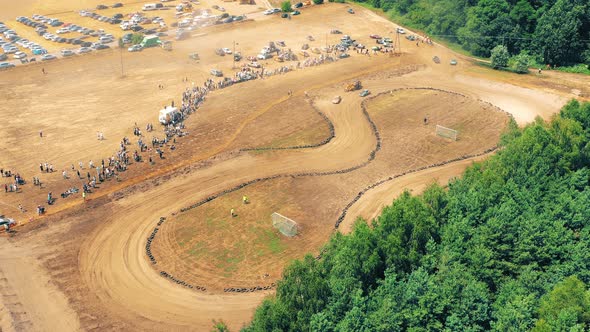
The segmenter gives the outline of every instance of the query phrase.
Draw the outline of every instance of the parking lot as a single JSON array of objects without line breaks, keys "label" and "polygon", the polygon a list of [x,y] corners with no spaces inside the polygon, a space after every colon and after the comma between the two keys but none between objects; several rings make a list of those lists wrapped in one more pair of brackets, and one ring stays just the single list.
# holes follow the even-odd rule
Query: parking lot
[{"label": "parking lot", "polygon": [[[254,5],[237,5],[237,3],[227,3],[228,9],[218,5],[203,4],[196,2],[167,1],[163,2],[126,4],[120,3],[95,5],[91,8],[83,8],[52,14],[43,15],[34,13],[27,16],[17,16],[14,21],[10,19],[0,23],[0,70],[27,63],[53,60],[59,58],[85,54],[118,47],[118,39],[123,37],[125,48],[132,52],[141,51],[144,47],[136,45],[137,39],[132,44],[132,34],[137,33],[144,35],[156,35],[163,40],[186,39],[197,29],[207,26],[245,20],[245,13],[257,13],[262,10]],[[231,10],[232,14],[227,13]]]}]

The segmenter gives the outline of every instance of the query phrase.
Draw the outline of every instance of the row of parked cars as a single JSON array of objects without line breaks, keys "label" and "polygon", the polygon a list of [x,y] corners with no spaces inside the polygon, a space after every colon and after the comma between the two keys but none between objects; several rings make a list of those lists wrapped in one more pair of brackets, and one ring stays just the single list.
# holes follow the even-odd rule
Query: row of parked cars
[{"label": "row of parked cars", "polygon": [[0,22],[0,29],[3,37],[0,37],[0,46],[3,50],[3,54],[0,55],[0,61],[4,61],[8,60],[8,54],[12,54],[13,59],[18,59],[22,62],[27,62],[23,59],[27,58],[27,54],[19,49],[19,45],[22,48],[31,50],[32,54],[37,55],[42,55],[48,52],[40,45],[36,43],[20,37],[14,30],[10,29]]},{"label": "row of parked cars", "polygon": [[[98,10],[102,10],[110,8],[108,5],[100,4],[96,6],[97,11]],[[118,8],[123,7],[123,4],[121,3],[114,3],[114,4],[110,6],[112,8]]]},{"label": "row of parked cars", "polygon": [[119,24],[122,22],[123,14],[118,13],[113,15],[110,17],[98,14],[90,11],[83,10],[79,12],[80,16],[84,17],[88,17],[96,20],[102,22],[113,24]]},{"label": "row of parked cars", "polygon": [[123,20],[120,25],[120,28],[124,31],[130,30],[136,32],[141,31],[145,29],[139,24],[158,24],[159,28],[157,32],[155,28],[151,29],[151,33],[144,33],[147,34],[154,34],[159,31],[162,32],[168,29],[166,24],[163,18],[157,16],[152,18],[146,17],[138,13],[132,15],[129,20]]}]

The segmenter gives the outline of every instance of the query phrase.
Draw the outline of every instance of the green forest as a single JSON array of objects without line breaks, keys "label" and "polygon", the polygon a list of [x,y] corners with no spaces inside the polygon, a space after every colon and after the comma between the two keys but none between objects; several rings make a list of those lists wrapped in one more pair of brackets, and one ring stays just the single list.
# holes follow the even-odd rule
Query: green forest
[{"label": "green forest", "polygon": [[501,138],[501,149],[493,156],[468,168],[461,178],[454,180],[445,188],[433,184],[420,196],[403,193],[371,224],[359,219],[350,235],[334,234],[319,260],[310,255],[287,266],[274,294],[260,305],[251,323],[242,331],[468,331],[587,331],[590,327],[590,147],[590,103],[570,101],[549,124],[540,119],[521,129],[513,121]]},{"label": "green forest", "polygon": [[389,16],[402,23],[420,29],[433,36],[457,43],[476,56],[489,57],[492,49],[498,45],[505,45],[512,55],[524,54],[531,55],[538,63],[563,66],[584,63],[590,66],[590,2],[585,0],[377,0],[354,0],[384,10]]}]

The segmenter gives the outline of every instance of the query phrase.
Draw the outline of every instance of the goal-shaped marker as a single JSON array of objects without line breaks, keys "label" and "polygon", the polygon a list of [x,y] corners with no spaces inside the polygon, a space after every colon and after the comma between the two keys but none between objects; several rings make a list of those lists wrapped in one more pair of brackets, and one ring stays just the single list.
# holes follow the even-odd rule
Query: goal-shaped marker
[{"label": "goal-shaped marker", "polygon": [[271,214],[271,219],[274,227],[278,229],[283,235],[290,237],[297,235],[299,230],[297,223],[293,220],[284,216],[283,216],[275,212]]},{"label": "goal-shaped marker", "polygon": [[436,135],[454,140],[455,141],[457,140],[458,136],[458,131],[445,127],[438,125],[436,125],[436,132],[435,130]]}]

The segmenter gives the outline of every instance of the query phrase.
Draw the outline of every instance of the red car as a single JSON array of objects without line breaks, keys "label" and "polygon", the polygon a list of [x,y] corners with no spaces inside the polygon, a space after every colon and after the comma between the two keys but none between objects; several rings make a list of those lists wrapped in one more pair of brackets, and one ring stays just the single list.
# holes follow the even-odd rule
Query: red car
[{"label": "red car", "polygon": [[369,36],[370,38],[375,39],[381,39],[381,36],[374,34],[373,34]]}]

